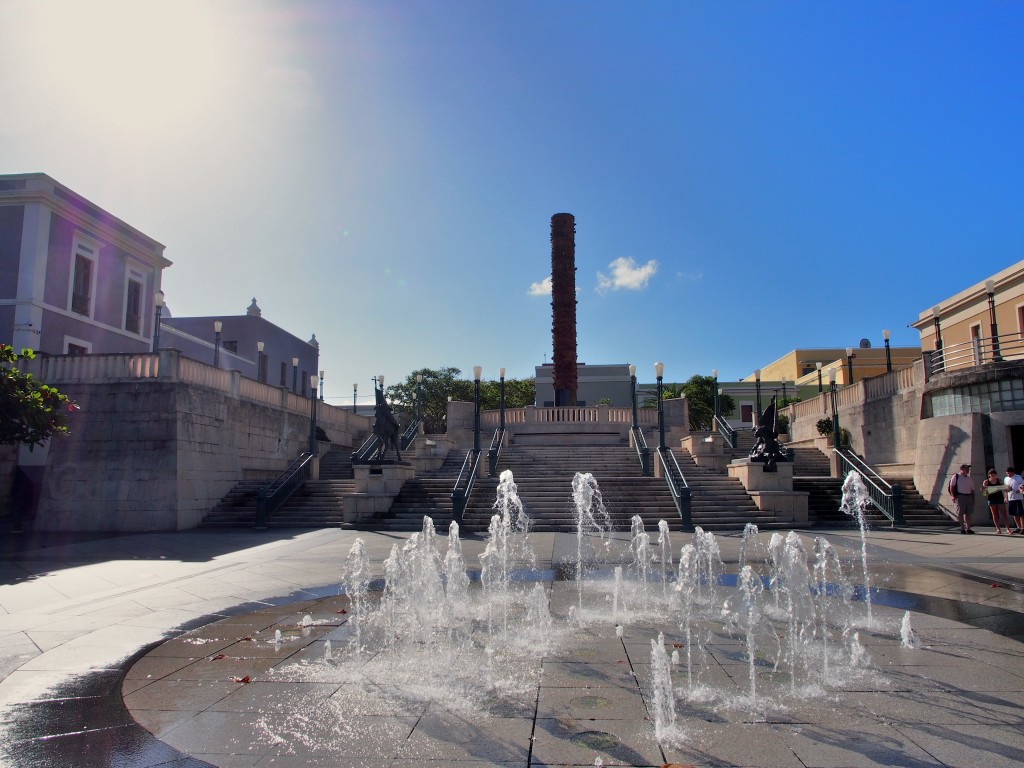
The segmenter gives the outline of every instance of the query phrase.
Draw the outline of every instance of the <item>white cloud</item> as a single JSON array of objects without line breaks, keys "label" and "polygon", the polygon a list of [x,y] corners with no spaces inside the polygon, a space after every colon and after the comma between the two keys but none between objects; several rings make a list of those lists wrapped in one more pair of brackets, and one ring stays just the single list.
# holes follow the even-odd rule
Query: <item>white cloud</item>
[{"label": "white cloud", "polygon": [[530,285],[529,295],[538,296],[551,295],[552,291],[552,277],[549,275],[539,282],[535,282]]},{"label": "white cloud", "polygon": [[644,265],[638,266],[632,257],[619,257],[610,263],[611,276],[598,272],[598,284],[597,291],[602,294],[609,290],[625,289],[630,290],[641,290],[645,288],[650,280],[657,271],[658,265],[657,260],[650,260]]},{"label": "white cloud", "polygon": [[703,278],[703,271],[693,272],[681,272],[677,272],[677,276],[681,279],[689,281],[701,281]]}]

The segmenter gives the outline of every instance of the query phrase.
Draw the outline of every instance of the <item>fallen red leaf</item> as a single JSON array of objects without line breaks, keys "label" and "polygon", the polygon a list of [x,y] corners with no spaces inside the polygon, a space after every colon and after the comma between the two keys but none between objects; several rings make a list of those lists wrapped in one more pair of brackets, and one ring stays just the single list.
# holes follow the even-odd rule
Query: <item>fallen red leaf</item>
[{"label": "fallen red leaf", "polygon": [[341,609],[335,612],[338,614],[347,614],[347,612],[345,609]]},{"label": "fallen red leaf", "polygon": [[247,637],[240,638],[239,641],[253,641],[253,638],[250,636],[245,636]]},{"label": "fallen red leaf", "polygon": [[220,660],[226,658],[226,654],[219,654],[215,656],[214,656],[210,659],[211,661]]},{"label": "fallen red leaf", "polygon": [[680,643],[673,643],[672,646],[674,648],[680,648],[684,647],[684,645]]},{"label": "fallen red leaf", "polygon": [[244,684],[248,684],[250,681],[250,676],[246,676],[242,677],[230,677],[231,681],[238,683]]}]

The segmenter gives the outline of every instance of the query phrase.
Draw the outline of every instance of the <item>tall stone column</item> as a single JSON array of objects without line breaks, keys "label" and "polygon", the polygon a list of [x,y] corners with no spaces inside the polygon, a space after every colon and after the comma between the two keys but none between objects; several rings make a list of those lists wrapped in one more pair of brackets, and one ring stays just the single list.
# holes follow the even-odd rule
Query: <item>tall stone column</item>
[{"label": "tall stone column", "polygon": [[575,223],[572,214],[558,213],[551,217],[552,266],[552,323],[553,345],[553,383],[556,406],[576,405],[578,384],[577,369],[575,267]]}]

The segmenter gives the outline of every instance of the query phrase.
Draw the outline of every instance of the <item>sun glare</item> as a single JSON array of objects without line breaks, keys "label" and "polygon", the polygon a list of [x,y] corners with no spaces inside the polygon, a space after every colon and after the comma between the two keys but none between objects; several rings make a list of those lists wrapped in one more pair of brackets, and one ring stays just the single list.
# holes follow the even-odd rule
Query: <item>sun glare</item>
[{"label": "sun glare", "polygon": [[75,114],[110,126],[136,130],[169,127],[199,120],[217,92],[218,62],[225,41],[218,39],[212,5],[195,0],[156,3],[137,0],[71,0],[35,4],[38,28],[36,39],[38,62],[48,81],[43,85],[52,99],[73,104]]}]

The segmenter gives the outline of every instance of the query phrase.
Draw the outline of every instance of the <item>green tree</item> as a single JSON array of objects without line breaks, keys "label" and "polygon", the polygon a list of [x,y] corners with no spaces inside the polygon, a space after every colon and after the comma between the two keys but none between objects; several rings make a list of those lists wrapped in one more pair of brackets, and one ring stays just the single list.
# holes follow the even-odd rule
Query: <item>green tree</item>
[{"label": "green tree", "polygon": [[38,381],[29,373],[23,372],[16,367],[19,359],[30,360],[35,356],[32,350],[24,349],[19,356],[10,345],[0,345],[0,445],[26,445],[31,449],[57,434],[66,434],[68,430],[66,421],[68,413],[78,407],[56,389]]},{"label": "green tree", "polygon": [[[713,376],[694,375],[681,386],[682,393],[687,399],[690,428],[694,430],[714,430],[714,410],[716,381]],[[718,397],[722,414],[727,416],[733,413],[735,409],[735,400],[726,393]]]},{"label": "green tree", "polygon": [[[417,376],[421,375],[423,379],[419,386],[423,410],[424,428],[427,433],[437,434],[446,432],[447,400],[472,402],[474,395],[474,381],[460,378],[461,370],[453,366],[437,369],[424,368],[412,371],[403,381],[386,389],[387,400],[395,407],[411,414],[414,406],[413,393],[417,393]],[[505,379],[505,408],[523,407],[534,403],[534,379]],[[498,409],[500,404],[500,382],[485,380],[480,384],[481,410]]]}]

